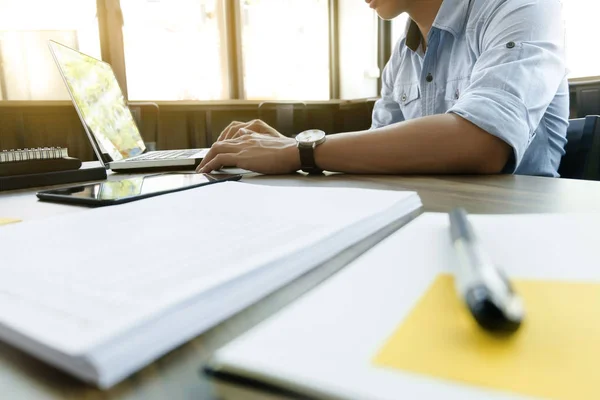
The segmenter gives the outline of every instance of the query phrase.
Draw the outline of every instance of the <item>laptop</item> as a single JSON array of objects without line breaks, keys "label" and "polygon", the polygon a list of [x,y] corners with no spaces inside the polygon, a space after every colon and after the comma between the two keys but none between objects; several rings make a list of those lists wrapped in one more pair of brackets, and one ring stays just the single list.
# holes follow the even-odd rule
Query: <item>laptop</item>
[{"label": "laptop", "polygon": [[49,47],[96,155],[105,167],[117,172],[138,172],[142,170],[173,170],[194,169],[210,149],[190,149],[159,151],[148,151],[130,110],[127,105],[113,70],[109,64],[54,41],[50,40]]}]

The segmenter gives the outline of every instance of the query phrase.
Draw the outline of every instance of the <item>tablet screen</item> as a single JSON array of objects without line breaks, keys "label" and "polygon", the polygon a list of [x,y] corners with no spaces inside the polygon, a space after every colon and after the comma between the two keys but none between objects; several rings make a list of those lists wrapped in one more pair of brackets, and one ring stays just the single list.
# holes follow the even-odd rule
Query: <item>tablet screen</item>
[{"label": "tablet screen", "polygon": [[123,199],[143,196],[144,197],[157,193],[174,191],[193,187],[224,180],[234,180],[237,175],[219,174],[175,173],[166,173],[153,175],[136,177],[131,177],[118,180],[114,180],[98,183],[45,191],[45,193],[81,199],[103,201],[114,201]]}]

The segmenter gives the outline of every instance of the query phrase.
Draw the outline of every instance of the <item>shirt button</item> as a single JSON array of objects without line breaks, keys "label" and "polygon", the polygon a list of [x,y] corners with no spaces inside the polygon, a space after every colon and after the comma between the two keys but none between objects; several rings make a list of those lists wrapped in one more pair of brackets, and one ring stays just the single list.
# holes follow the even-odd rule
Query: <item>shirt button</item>
[{"label": "shirt button", "polygon": [[433,81],[433,77],[430,72],[426,77],[426,81],[428,82],[432,82]]},{"label": "shirt button", "polygon": [[406,94],[404,93],[401,98],[402,103],[403,102],[406,102],[407,98]]},{"label": "shirt button", "polygon": [[457,89],[455,93],[455,99],[457,99],[458,101],[460,94],[460,93],[458,89]]},{"label": "shirt button", "polygon": [[506,45],[507,48],[510,49],[514,48],[516,46],[515,42],[511,41],[512,42],[508,42]]}]

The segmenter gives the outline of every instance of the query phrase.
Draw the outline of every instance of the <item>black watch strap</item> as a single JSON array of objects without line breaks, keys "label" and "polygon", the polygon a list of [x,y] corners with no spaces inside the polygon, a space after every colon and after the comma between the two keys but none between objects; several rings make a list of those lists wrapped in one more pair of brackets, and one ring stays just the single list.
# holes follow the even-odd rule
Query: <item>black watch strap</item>
[{"label": "black watch strap", "polygon": [[314,154],[314,146],[304,146],[298,145],[301,166],[301,170],[310,174],[320,174],[324,171],[316,165]]}]

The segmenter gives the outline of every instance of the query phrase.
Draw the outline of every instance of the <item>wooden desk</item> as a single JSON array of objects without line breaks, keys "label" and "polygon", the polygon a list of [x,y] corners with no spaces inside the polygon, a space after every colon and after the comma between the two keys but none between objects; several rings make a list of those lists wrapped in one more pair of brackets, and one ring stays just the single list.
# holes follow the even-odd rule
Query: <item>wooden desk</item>
[{"label": "wooden desk", "polygon": [[[214,350],[259,322],[338,270],[357,254],[349,252],[335,262],[329,263],[315,270],[281,290],[158,360],[109,391],[103,392],[86,385],[62,373],[7,345],[0,343],[0,393],[2,398],[19,399],[45,398],[56,399],[177,399],[181,398],[212,399],[210,384],[200,373],[201,366]],[[330,186],[372,188],[399,190],[417,190],[424,204],[424,211],[446,212],[457,206],[465,207],[470,213],[528,213],[551,212],[600,212],[600,183],[592,182],[518,176],[454,176],[430,177],[359,176],[333,175],[324,177],[284,176],[279,177],[249,176],[243,179],[248,183],[284,186]],[[86,208],[38,202],[33,190],[0,193],[0,217],[11,217],[31,220],[70,212],[85,212]]]}]

